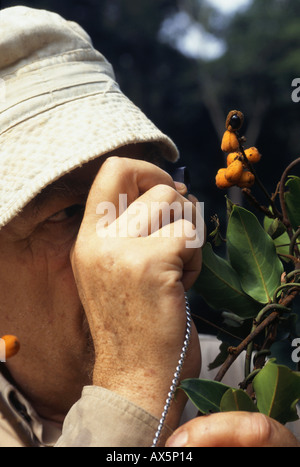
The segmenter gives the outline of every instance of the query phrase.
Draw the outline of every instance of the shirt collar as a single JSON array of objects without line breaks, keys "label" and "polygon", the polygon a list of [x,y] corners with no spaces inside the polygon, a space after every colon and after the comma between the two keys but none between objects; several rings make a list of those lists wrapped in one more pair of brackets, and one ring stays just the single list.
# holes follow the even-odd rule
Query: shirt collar
[{"label": "shirt collar", "polygon": [[62,430],[55,424],[48,420],[42,419],[36,412],[28,401],[24,397],[4,376],[0,371],[0,411],[13,428],[16,434],[26,446],[37,447],[49,447],[54,446],[61,434]]}]

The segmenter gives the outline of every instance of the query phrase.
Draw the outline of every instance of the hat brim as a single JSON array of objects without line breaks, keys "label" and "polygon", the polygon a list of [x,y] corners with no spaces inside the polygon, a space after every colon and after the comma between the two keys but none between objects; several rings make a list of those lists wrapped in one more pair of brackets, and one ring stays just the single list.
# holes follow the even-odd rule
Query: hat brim
[{"label": "hat brim", "polygon": [[78,98],[54,107],[29,118],[6,131],[0,137],[0,151],[2,168],[5,176],[0,179],[1,190],[0,209],[0,228],[4,226],[22,210],[42,189],[67,173],[85,163],[125,145],[139,143],[152,143],[162,157],[170,161],[176,161],[178,157],[178,151],[172,140],[158,130],[154,124],[127,98],[121,92],[110,92],[108,96],[105,92]]}]

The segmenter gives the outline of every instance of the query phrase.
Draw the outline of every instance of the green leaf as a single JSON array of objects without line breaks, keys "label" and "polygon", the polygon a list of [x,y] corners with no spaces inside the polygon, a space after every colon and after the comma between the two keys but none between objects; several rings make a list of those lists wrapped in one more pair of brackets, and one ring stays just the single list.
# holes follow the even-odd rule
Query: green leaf
[{"label": "green leaf", "polygon": [[[276,250],[278,255],[289,255],[289,249],[290,241],[291,241],[287,232],[286,232],[274,239],[273,239]],[[269,232],[270,227],[273,221],[270,218],[266,217],[264,219],[264,227],[267,232]],[[283,259],[286,261],[285,257]]]},{"label": "green leaf", "polygon": [[299,203],[300,197],[300,178],[296,176],[290,176],[286,184],[286,188],[289,190],[285,194],[285,200],[290,221],[294,230],[297,230],[300,225],[300,207]]},{"label": "green leaf", "polygon": [[218,256],[214,252],[210,244],[208,242],[203,249],[202,270],[194,286],[196,291],[202,296],[209,306],[216,310],[226,310],[235,314],[243,318],[251,318],[257,315],[261,306],[250,297],[246,295],[242,289],[238,275],[229,262]]},{"label": "green leaf", "polygon": [[227,238],[228,252],[231,264],[238,274],[241,282],[242,289],[249,295],[256,300],[264,304],[268,302],[276,289],[280,285],[281,275],[283,271],[283,266],[276,253],[275,245],[270,237],[261,226],[255,215],[243,208],[235,206],[229,220],[227,232]]},{"label": "green leaf", "polygon": [[240,389],[233,389],[231,388],[226,391],[221,400],[220,407],[220,412],[237,411],[258,412],[258,410],[254,403],[251,399],[246,393],[246,392]]},{"label": "green leaf", "polygon": [[292,371],[287,367],[282,365],[278,365],[271,359],[253,380],[253,387],[256,394],[257,404],[259,411],[278,421],[283,424],[298,420],[296,405],[300,398],[300,373]]},{"label": "green leaf", "polygon": [[286,228],[282,222],[278,219],[277,218],[272,220],[267,230],[267,232],[273,240],[274,240],[281,236],[286,232]]},{"label": "green leaf", "polygon": [[202,414],[215,413],[220,412],[220,403],[222,398],[225,393],[230,387],[218,382],[208,380],[200,379],[194,379],[193,378],[182,381],[179,387],[183,390],[192,402]]},{"label": "green leaf", "polygon": [[219,354],[215,357],[214,361],[209,364],[208,365],[208,370],[210,371],[219,367],[222,365],[228,356],[228,350],[229,344],[225,343],[227,342],[222,342],[219,347]]}]

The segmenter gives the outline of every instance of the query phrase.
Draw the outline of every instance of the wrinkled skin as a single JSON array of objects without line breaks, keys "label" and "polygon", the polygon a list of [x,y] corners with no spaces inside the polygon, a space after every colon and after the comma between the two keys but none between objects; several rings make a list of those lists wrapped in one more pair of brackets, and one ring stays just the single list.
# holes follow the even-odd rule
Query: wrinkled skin
[{"label": "wrinkled skin", "polygon": [[[142,201],[148,206],[153,201],[186,202],[184,187],[175,184],[167,173],[152,164],[135,159],[142,155],[143,146],[135,145],[115,152],[118,157],[102,158],[73,171],[47,189],[31,203],[0,232],[0,271],[1,311],[0,334],[16,334],[21,342],[20,353],[6,364],[13,379],[41,416],[60,426],[67,412],[80,396],[82,387],[87,384],[99,385],[117,392],[159,418],[182,344],[185,328],[184,291],[191,287],[201,268],[201,248],[187,249],[185,235],[175,238],[155,237],[151,233],[149,216],[145,216],[141,221],[148,235],[142,238],[119,235],[112,239],[99,238],[96,231],[97,220],[96,207],[102,201],[109,201],[118,206],[118,193],[127,193],[128,204]],[[248,414],[219,414],[193,420],[184,425],[187,434],[186,445],[246,445],[278,443],[279,437],[282,445],[297,445],[295,438],[283,427],[268,420],[268,424],[256,414],[257,422],[251,422]],[[197,334],[193,327],[192,337],[182,374],[182,378],[198,376],[200,368],[200,352]],[[172,406],[167,422],[172,428],[176,428],[185,403],[182,393]],[[228,437],[228,426],[237,427],[237,417],[246,430],[231,429],[232,437]],[[116,219],[117,233],[124,227],[124,218]],[[193,223],[187,223],[184,233],[193,231]],[[257,429],[261,433],[265,425],[268,436],[257,436]],[[165,227],[157,226],[162,234]],[[196,209],[193,204],[193,219]]]}]

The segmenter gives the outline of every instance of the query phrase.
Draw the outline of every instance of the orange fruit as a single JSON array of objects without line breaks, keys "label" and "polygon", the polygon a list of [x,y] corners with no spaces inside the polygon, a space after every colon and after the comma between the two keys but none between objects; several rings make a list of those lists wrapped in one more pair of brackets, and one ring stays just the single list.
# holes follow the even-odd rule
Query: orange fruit
[{"label": "orange fruit", "polygon": [[252,172],[248,171],[244,171],[241,176],[240,181],[239,179],[238,186],[241,188],[248,188],[252,187],[255,182],[255,177]]},{"label": "orange fruit", "polygon": [[216,184],[218,188],[225,189],[231,187],[232,185],[227,179],[225,175],[227,170],[226,168],[223,168],[219,170],[216,176]]},{"label": "orange fruit", "polygon": [[245,154],[250,163],[255,163],[259,162],[261,158],[261,154],[259,152],[257,148],[253,147],[250,148],[245,150]]},{"label": "orange fruit", "polygon": [[236,159],[229,165],[226,171],[225,176],[228,181],[232,184],[237,184],[239,181],[243,172],[243,163],[238,159]]},{"label": "orange fruit", "polygon": [[222,151],[228,153],[234,152],[238,150],[239,148],[239,142],[237,137],[235,133],[227,130],[225,132],[223,136],[221,147]]},{"label": "orange fruit", "polygon": [[17,337],[13,335],[6,335],[2,336],[2,340],[3,339],[5,343],[6,359],[8,359],[16,355],[20,348],[20,343]]},{"label": "orange fruit", "polygon": [[241,153],[239,152],[232,152],[228,154],[227,159],[227,167],[231,165],[230,164],[235,160],[238,159],[241,155]]}]

